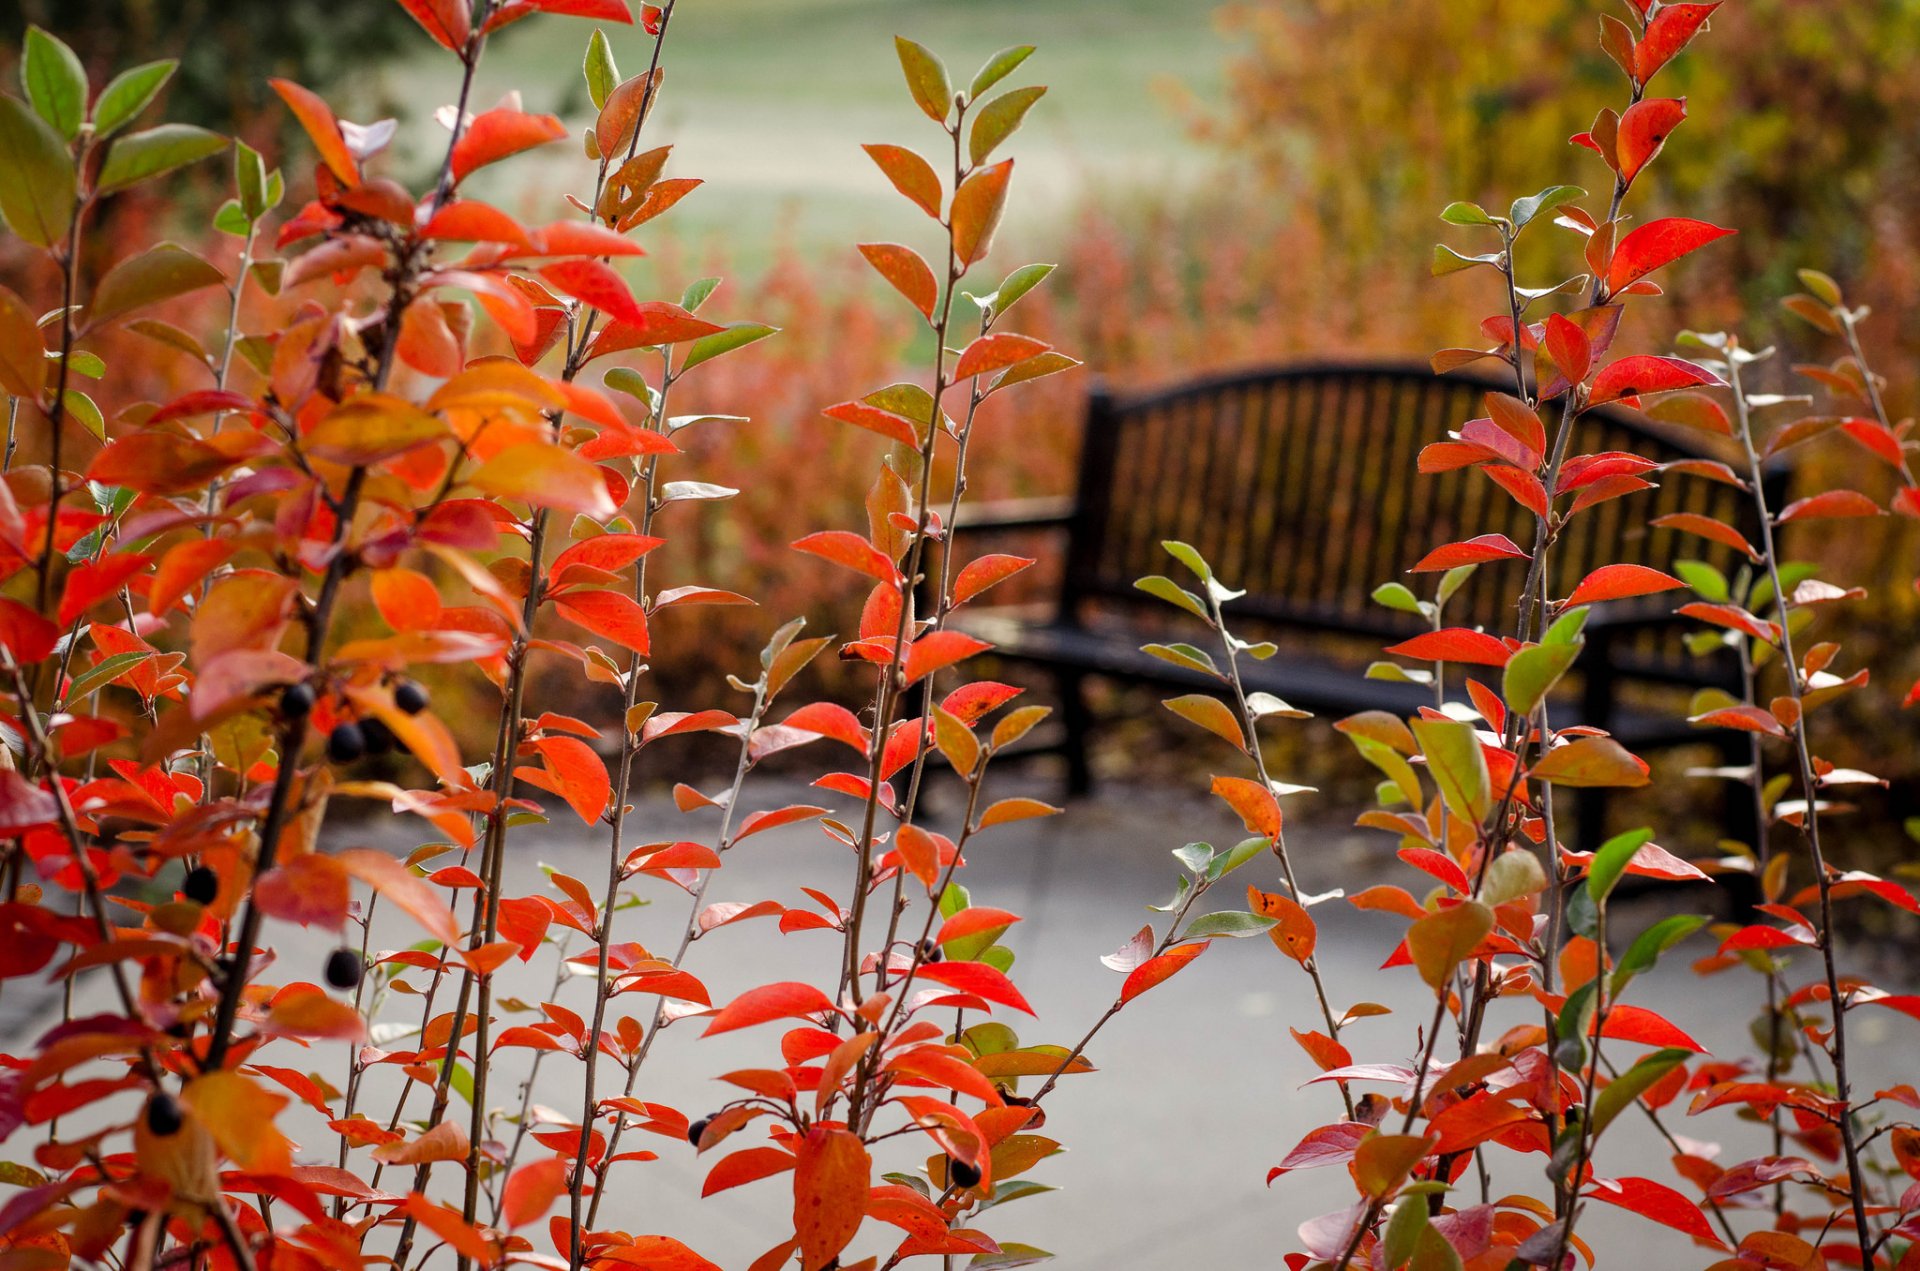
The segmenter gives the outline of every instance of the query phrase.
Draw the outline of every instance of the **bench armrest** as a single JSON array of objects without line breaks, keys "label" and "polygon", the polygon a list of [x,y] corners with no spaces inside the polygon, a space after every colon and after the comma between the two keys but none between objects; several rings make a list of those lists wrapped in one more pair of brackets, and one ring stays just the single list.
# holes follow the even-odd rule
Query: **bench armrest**
[{"label": "bench armrest", "polygon": [[998,500],[970,505],[963,503],[954,528],[960,530],[1011,530],[1064,527],[1070,523],[1076,511],[1076,502],[1071,496]]}]

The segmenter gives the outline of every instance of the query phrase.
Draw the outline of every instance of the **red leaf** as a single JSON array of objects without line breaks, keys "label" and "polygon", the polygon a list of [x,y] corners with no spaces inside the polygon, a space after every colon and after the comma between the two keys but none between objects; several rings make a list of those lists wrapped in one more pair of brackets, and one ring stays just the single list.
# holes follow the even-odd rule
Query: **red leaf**
[{"label": "red leaf", "polygon": [[1447,628],[1437,631],[1424,633],[1385,649],[1385,653],[1421,661],[1445,661],[1504,667],[1512,654],[1506,645],[1495,636],[1464,628]]},{"label": "red leaf", "polygon": [[333,111],[316,93],[288,80],[271,78],[270,85],[291,110],[315,146],[323,162],[341,182],[350,187],[357,186],[360,180],[358,163],[345,140]]},{"label": "red leaf", "polygon": [[988,931],[999,931],[1022,920],[1020,916],[1005,910],[981,906],[976,906],[958,911],[944,922],[934,937],[935,943],[943,945],[951,941]]},{"label": "red leaf", "polygon": [[1317,1128],[1309,1132],[1267,1176],[1268,1184],[1282,1174],[1293,1170],[1346,1163],[1351,1160],[1360,1141],[1373,1131],[1371,1127],[1361,1122],[1343,1121]]},{"label": "red leaf", "polygon": [[477,169],[528,149],[562,139],[567,135],[567,128],[555,116],[527,113],[507,107],[499,107],[480,114],[473,119],[454,146],[452,154],[452,173],[456,184]]},{"label": "red leaf", "polygon": [[1605,1202],[1637,1213],[1650,1220],[1680,1231],[1722,1249],[1726,1247],[1715,1234],[1714,1229],[1698,1205],[1676,1190],[1648,1179],[1628,1177],[1615,1180],[1595,1180],[1585,1194],[1588,1198]]},{"label": "red leaf", "polygon": [[117,553],[105,557],[97,562],[88,562],[73,569],[67,577],[60,601],[56,622],[59,627],[69,627],[94,604],[115,593],[131,578],[143,570],[152,558],[144,555]]},{"label": "red leaf", "polygon": [[858,534],[847,531],[823,531],[806,536],[792,544],[795,549],[817,556],[897,587],[902,579],[892,559]]},{"label": "red leaf", "polygon": [[1646,355],[1634,355],[1619,359],[1602,369],[1595,378],[1588,405],[1596,406],[1631,397],[1661,393],[1701,386],[1725,386],[1717,376],[1694,364],[1681,359]]},{"label": "red leaf", "polygon": [[905,446],[916,447],[921,443],[913,423],[901,416],[860,401],[848,401],[826,408],[822,413],[829,417],[878,434]]},{"label": "red leaf", "polygon": [[774,1147],[756,1147],[737,1151],[721,1159],[708,1174],[701,1192],[703,1198],[724,1190],[778,1174],[796,1167],[793,1153]]},{"label": "red leaf", "polygon": [[557,1156],[530,1163],[515,1170],[506,1183],[502,1200],[503,1220],[509,1229],[518,1228],[545,1216],[555,1201],[567,1191],[569,1163]]},{"label": "red leaf", "polygon": [[1211,942],[1204,941],[1178,946],[1141,964],[1128,974],[1121,991],[1120,1002],[1124,1004],[1175,975],[1207,949]]},{"label": "red leaf", "polygon": [[1667,138],[1685,117],[1685,99],[1645,99],[1629,107],[1620,118],[1615,145],[1622,182],[1630,185],[1639,172],[1658,154]]},{"label": "red leaf", "polygon": [[992,647],[986,642],[957,631],[933,631],[913,642],[909,648],[903,661],[903,670],[907,683],[911,684],[934,672],[947,667]]},{"label": "red leaf", "polygon": [[449,946],[458,943],[460,930],[458,921],[434,887],[394,858],[371,848],[353,848],[337,853],[335,858],[348,873],[371,886],[388,901],[416,920],[434,938]]},{"label": "red leaf", "polygon": [[1737,232],[1689,218],[1672,217],[1653,221],[1628,233],[1616,246],[1608,268],[1606,283],[1609,291],[1617,293],[1648,274],[1714,241]]},{"label": "red leaf", "polygon": [[1734,528],[1710,517],[1694,513],[1674,513],[1655,518],[1649,523],[1655,527],[1672,529],[1678,532],[1689,533],[1730,547],[1757,563],[1762,559],[1757,550]]},{"label": "red leaf", "polygon": [[990,587],[1024,570],[1034,564],[1034,559],[1002,554],[990,554],[976,558],[960,570],[952,585],[951,604],[955,606],[965,603]]},{"label": "red leaf", "polygon": [[1883,511],[1873,499],[1859,492],[1845,489],[1835,489],[1798,500],[1790,504],[1778,514],[1777,522],[1783,524],[1796,520],[1821,518],[1835,519],[1871,517],[1882,515]]},{"label": "red leaf", "polygon": [[1688,722],[1699,727],[1721,727],[1779,737],[1787,735],[1779,722],[1769,711],[1756,706],[1741,705],[1717,709],[1690,718]]},{"label": "red leaf", "polygon": [[1572,384],[1583,383],[1591,368],[1592,350],[1589,337],[1578,325],[1559,314],[1552,314],[1547,321],[1544,336],[1544,346],[1562,376]]},{"label": "red leaf", "polygon": [[461,51],[470,33],[470,5],[464,0],[399,0],[401,5],[427,32],[434,40],[450,51]]},{"label": "red leaf", "polygon": [[1692,602],[1680,607],[1676,612],[1680,615],[1736,630],[1760,639],[1777,642],[1780,633],[1777,625],[1761,619],[1738,606],[1700,602]]},{"label": "red leaf", "polygon": [[867,243],[859,245],[859,250],[869,263],[925,317],[931,322],[938,297],[938,285],[932,270],[921,255],[909,247],[892,243]]},{"label": "red leaf", "polygon": [[930,216],[938,219],[941,214],[942,191],[939,179],[930,164],[915,152],[900,146],[884,144],[869,144],[862,147],[881,169],[897,190],[911,200]]},{"label": "red leaf", "polygon": [[1704,1048],[1686,1033],[1657,1013],[1642,1007],[1617,1004],[1610,1008],[1602,1036],[1607,1039],[1659,1047],[1675,1047],[1698,1053],[1706,1053]]},{"label": "red leaf", "polygon": [[742,994],[714,1015],[703,1037],[785,1018],[810,1020],[819,1015],[836,1013],[832,1001],[820,990],[812,985],[799,982],[780,982],[759,987]]},{"label": "red leaf", "polygon": [[1049,350],[1051,346],[1027,336],[1010,333],[998,333],[980,336],[963,351],[953,372],[956,382],[1008,367]]},{"label": "red leaf", "polygon": [[1003,211],[1007,188],[1013,167],[1013,159],[1007,159],[998,164],[973,172],[955,193],[950,220],[954,253],[962,265],[971,265],[987,255]]},{"label": "red leaf", "polygon": [[856,716],[846,708],[836,704],[823,702],[801,707],[788,717],[780,726],[797,729],[838,740],[864,755],[868,752],[870,741],[869,735]]},{"label": "red leaf", "polygon": [[1634,45],[1635,78],[1644,86],[1662,66],[1686,46],[1719,4],[1714,3],[1675,3],[1663,5],[1657,16],[1648,24],[1644,36]]},{"label": "red leaf", "polygon": [[1484,534],[1464,541],[1448,544],[1435,549],[1422,558],[1409,572],[1438,572],[1466,565],[1483,563],[1503,559],[1530,559],[1530,555],[1502,534]]},{"label": "red leaf", "polygon": [[605,811],[611,792],[611,784],[605,764],[587,743],[573,737],[549,736],[530,743],[540,753],[559,793],[587,825],[594,825]]},{"label": "red leaf", "polygon": [[1592,572],[1578,584],[1566,602],[1570,606],[1655,594],[1684,586],[1681,580],[1656,569],[1632,564],[1617,564],[1602,567]]},{"label": "red leaf", "polygon": [[679,343],[718,333],[726,328],[697,317],[678,305],[662,301],[648,301],[635,303],[632,312],[638,316],[627,319],[615,318],[592,343],[589,360],[616,352]]},{"label": "red leaf", "polygon": [[648,654],[650,643],[646,614],[639,604],[626,594],[607,590],[570,591],[555,600],[556,611],[565,619],[643,655]]},{"label": "red leaf", "polygon": [[626,283],[612,267],[599,260],[575,259],[553,263],[538,270],[540,276],[558,290],[590,307],[606,313],[618,322],[639,326],[645,323],[646,315],[634,299]]},{"label": "red leaf", "polygon": [[1031,1015],[1035,1014],[1025,998],[1007,977],[996,968],[982,962],[947,962],[922,966],[918,973],[919,978],[937,983]]}]

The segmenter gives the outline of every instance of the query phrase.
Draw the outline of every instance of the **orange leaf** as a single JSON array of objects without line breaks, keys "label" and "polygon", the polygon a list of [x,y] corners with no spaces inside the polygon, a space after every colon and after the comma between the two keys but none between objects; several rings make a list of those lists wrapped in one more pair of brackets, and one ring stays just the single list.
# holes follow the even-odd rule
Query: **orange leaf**
[{"label": "orange leaf", "polygon": [[554,116],[530,114],[507,107],[500,107],[482,113],[473,119],[454,146],[452,154],[452,174],[456,183],[465,179],[472,171],[525,150],[564,138],[567,134],[567,128]]},{"label": "orange leaf", "polygon": [[802,1271],[821,1271],[851,1242],[864,1221],[871,1176],[871,1157],[859,1137],[847,1130],[817,1123],[795,1139],[794,1229],[800,1248]]},{"label": "orange leaf", "polygon": [[1002,214],[1014,160],[1009,159],[975,172],[955,192],[951,217],[953,249],[962,265],[971,265],[987,255]]},{"label": "orange leaf", "polygon": [[270,79],[269,84],[287,105],[312,141],[322,160],[338,179],[349,187],[357,186],[361,180],[358,163],[346,142],[333,111],[316,93],[286,79]]},{"label": "orange leaf", "polygon": [[1681,580],[1658,570],[1634,564],[1615,564],[1596,569],[1578,584],[1566,602],[1570,606],[1652,594],[1683,587]]},{"label": "orange leaf", "polygon": [[1282,826],[1281,810],[1272,791],[1259,782],[1241,778],[1214,776],[1211,787],[1212,793],[1224,800],[1242,819],[1247,830],[1271,840],[1278,839]]},{"label": "orange leaf", "polygon": [[502,1202],[502,1218],[509,1229],[520,1227],[546,1216],[553,1203],[567,1191],[569,1163],[557,1156],[534,1162],[516,1169],[506,1182]]},{"label": "orange leaf", "polygon": [[1120,1002],[1124,1004],[1175,975],[1206,950],[1210,942],[1203,941],[1179,946],[1144,962],[1129,973],[1121,991]]}]

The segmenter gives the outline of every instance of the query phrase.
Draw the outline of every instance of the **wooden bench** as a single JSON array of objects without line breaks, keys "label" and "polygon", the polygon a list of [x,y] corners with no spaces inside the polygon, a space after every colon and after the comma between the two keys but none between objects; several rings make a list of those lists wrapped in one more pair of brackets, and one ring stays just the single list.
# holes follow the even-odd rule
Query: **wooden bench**
[{"label": "wooden bench", "polygon": [[[1421,475],[1417,453],[1483,410],[1482,395],[1511,383],[1475,372],[1438,375],[1418,364],[1326,363],[1233,374],[1139,394],[1090,394],[1075,497],[975,505],[959,521],[961,535],[1064,530],[1067,545],[1058,591],[1040,608],[961,611],[961,626],[995,643],[999,656],[1047,668],[1058,687],[1070,794],[1090,790],[1088,675],[1177,686],[1218,686],[1140,650],[1150,639],[1200,640],[1198,624],[1133,586],[1143,575],[1181,573],[1159,544],[1173,538],[1196,546],[1225,581],[1248,592],[1228,610],[1243,628],[1283,643],[1284,653],[1265,662],[1242,661],[1249,691],[1265,690],[1305,710],[1345,713],[1379,708],[1405,715],[1434,699],[1429,688],[1364,675],[1382,646],[1425,630],[1422,618],[1388,610],[1370,598],[1379,583],[1400,579],[1428,598],[1433,584],[1404,572],[1433,546],[1496,531],[1530,548],[1533,519],[1477,470]],[[1726,763],[1746,763],[1746,738],[1732,733],[1703,734],[1685,724],[1685,693],[1707,685],[1739,692],[1735,658],[1700,658],[1686,651],[1671,594],[1599,605],[1586,626],[1588,646],[1552,716],[1556,727],[1578,722],[1606,728],[1636,751],[1693,743],[1720,747]],[[1730,573],[1736,566],[1729,549],[1647,523],[1665,513],[1698,511],[1741,526],[1757,542],[1748,500],[1735,488],[1697,476],[1668,474],[1657,488],[1597,505],[1576,520],[1551,557],[1550,595],[1563,596],[1596,566],[1624,560],[1670,569],[1675,557],[1705,560]],[[1684,433],[1622,409],[1599,408],[1580,417],[1570,454],[1622,449],[1661,461],[1725,457],[1701,434]],[[1525,564],[1483,565],[1445,610],[1448,624],[1511,631]],[[1582,792],[1577,814],[1580,841],[1591,848],[1606,823],[1600,792]],[[1449,697],[1465,697],[1460,668],[1449,668]],[[1638,706],[1632,694],[1665,693],[1663,707]]]}]

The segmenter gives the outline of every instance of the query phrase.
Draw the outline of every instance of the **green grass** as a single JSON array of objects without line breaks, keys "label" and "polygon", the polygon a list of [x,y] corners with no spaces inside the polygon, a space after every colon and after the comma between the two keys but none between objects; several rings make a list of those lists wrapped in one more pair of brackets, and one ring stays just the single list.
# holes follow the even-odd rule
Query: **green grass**
[{"label": "green grass", "polygon": [[[1175,80],[1204,101],[1218,98],[1225,46],[1210,21],[1211,5],[1171,6],[1160,0],[683,0],[668,35],[665,85],[650,137],[676,145],[670,174],[702,177],[708,183],[670,215],[674,232],[695,244],[718,239],[735,269],[762,265],[782,240],[810,252],[862,239],[893,238],[924,244],[930,230],[857,148],[862,142],[889,141],[938,155],[941,136],[907,99],[891,38],[902,33],[934,49],[962,85],[986,57],[1008,44],[1033,43],[1040,49],[1007,83],[1048,85],[1051,90],[1004,152],[1017,157],[1014,209],[1005,232],[1019,250],[1044,251],[1066,228],[1064,215],[1088,192],[1171,187],[1198,178],[1207,165],[1155,83]],[[592,24],[563,18],[534,18],[505,31],[487,52],[473,101],[482,108],[518,87],[528,108],[556,111],[578,130],[592,118],[579,67]],[[549,147],[539,161],[512,163],[496,181],[476,178],[473,191],[514,210],[552,212],[567,189],[584,195],[591,171],[574,143]],[[422,50],[391,66],[382,85],[403,111],[419,152],[435,144],[430,114],[452,96],[454,62],[421,40]],[[650,41],[634,28],[608,29],[624,75],[643,72]]]}]

